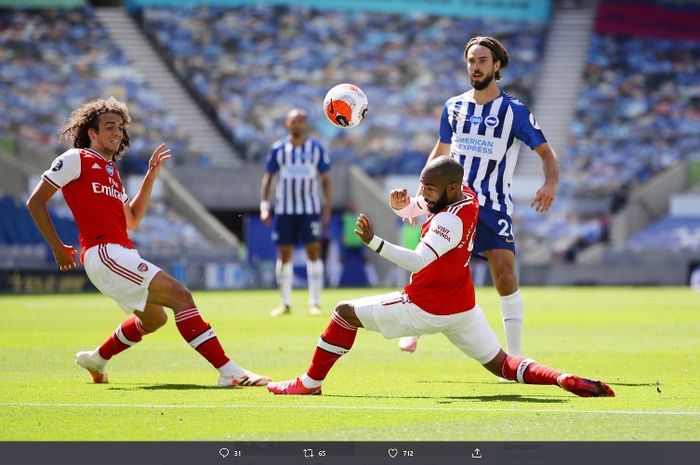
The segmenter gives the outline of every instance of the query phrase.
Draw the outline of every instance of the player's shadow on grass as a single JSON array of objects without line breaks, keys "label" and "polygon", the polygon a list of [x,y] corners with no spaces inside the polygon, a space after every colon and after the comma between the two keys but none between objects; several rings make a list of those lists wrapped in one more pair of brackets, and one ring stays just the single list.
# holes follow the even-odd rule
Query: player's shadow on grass
[{"label": "player's shadow on grass", "polygon": [[512,402],[535,403],[542,403],[546,404],[563,403],[567,402],[567,398],[560,398],[548,396],[544,397],[525,396],[516,394],[497,394],[495,395],[467,396],[453,396],[445,397],[446,400],[438,400],[438,403],[446,403],[444,404],[454,403],[454,401],[464,401],[497,402]]},{"label": "player's shadow on grass", "polygon": [[162,384],[146,385],[136,384],[134,385],[123,385],[110,387],[109,390],[220,390],[221,388],[217,386],[209,385],[185,384]]},{"label": "player's shadow on grass", "polygon": [[416,380],[415,383],[432,384],[471,384],[488,385],[511,386],[516,386],[519,384],[515,382],[509,382],[501,383],[496,380],[496,377],[491,380],[485,381],[465,381],[461,380],[457,381],[453,380]]},{"label": "player's shadow on grass", "polygon": [[637,383],[633,383],[613,382],[606,382],[607,385],[614,386],[637,387],[645,387],[654,386],[661,387],[664,385],[662,384],[657,382]]},{"label": "player's shadow on grass", "polygon": [[515,394],[475,395],[471,396],[391,396],[367,395],[326,395],[323,397],[353,398],[372,399],[418,399],[433,400],[440,404],[450,404],[460,401],[498,402],[546,403],[544,404],[563,403],[568,402],[570,396],[553,396],[549,395],[540,397],[532,396],[534,395],[526,396]]}]

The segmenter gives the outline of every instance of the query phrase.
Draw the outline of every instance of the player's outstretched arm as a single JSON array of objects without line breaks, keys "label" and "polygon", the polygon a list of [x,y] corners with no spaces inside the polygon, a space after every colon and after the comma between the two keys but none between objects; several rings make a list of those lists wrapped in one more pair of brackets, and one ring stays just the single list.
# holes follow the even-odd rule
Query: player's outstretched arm
[{"label": "player's outstretched arm", "polygon": [[42,179],[38,184],[30,196],[26,204],[29,211],[37,227],[40,231],[50,247],[53,253],[60,270],[64,271],[75,268],[75,263],[74,256],[77,250],[72,246],[64,244],[59,237],[52,223],[46,206],[48,202],[57,190],[54,186]]},{"label": "player's outstretched arm", "polygon": [[[450,232],[447,238],[435,239],[430,232],[417,244],[415,251],[394,244],[381,238],[374,234],[372,223],[366,215],[360,214],[356,223],[357,228],[354,232],[366,245],[386,259],[404,269],[413,273],[420,271],[449,250],[455,247],[460,240]],[[440,213],[432,220],[435,225],[446,225],[449,231],[461,231],[462,225],[461,220],[452,214]]]},{"label": "player's outstretched arm", "polygon": [[163,143],[154,150],[149,162],[149,167],[140,187],[138,192],[131,201],[124,205],[124,209],[126,217],[127,228],[131,230],[136,229],[138,225],[146,214],[151,197],[153,185],[160,172],[163,162],[172,156],[170,149]]}]

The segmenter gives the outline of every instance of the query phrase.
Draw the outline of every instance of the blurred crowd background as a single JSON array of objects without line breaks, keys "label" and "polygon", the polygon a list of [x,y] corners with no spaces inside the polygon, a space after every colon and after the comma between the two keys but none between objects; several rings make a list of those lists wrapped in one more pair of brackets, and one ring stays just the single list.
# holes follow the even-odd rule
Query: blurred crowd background
[{"label": "blurred crowd background", "polygon": [[[682,162],[694,169],[700,161],[700,29],[691,25],[700,18],[697,2],[653,0],[604,0],[544,2],[550,10],[545,18],[468,17],[410,10],[399,12],[320,8],[288,2],[197,2],[200,6],[178,7],[155,1],[133,1],[119,6],[138,27],[175,76],[229,142],[234,166],[261,166],[271,142],[284,135],[283,118],[289,108],[300,105],[310,111],[313,133],[325,142],[334,166],[356,166],[380,184],[391,175],[417,177],[437,136],[439,118],[445,99],[469,89],[463,57],[463,44],[473,35],[492,35],[502,40],[512,59],[500,87],[534,109],[553,18],[562,10],[590,9],[595,14],[570,126],[566,130],[564,145],[555,147],[561,162],[560,192],[552,212],[544,216],[533,213],[525,197],[516,199],[516,232],[521,250],[550,243],[546,257],[549,262],[575,263],[581,253],[595,245],[610,244],[612,222],[627,206],[633,194]],[[194,143],[186,125],[179,120],[115,41],[97,13],[104,2],[46,1],[28,9],[26,3],[1,1],[0,10],[0,154],[21,159],[33,153],[48,161],[66,148],[56,140],[67,114],[86,100],[111,95],[128,102],[133,122],[130,128],[132,147],[120,166],[125,175],[144,173],[151,150],[164,140],[173,148],[175,167],[218,168],[206,145]],[[667,237],[666,246],[696,252],[700,249],[700,213],[693,215],[692,200],[678,203],[680,215],[668,206],[639,232],[629,235],[623,247],[641,250]],[[14,267],[14,256],[50,261],[18,195],[0,184],[0,256]],[[208,242],[197,226],[157,195],[143,228],[133,236],[139,246],[183,250]],[[370,98],[369,118],[353,131],[337,129],[324,121],[319,108],[327,88],[346,80],[361,86]],[[619,9],[634,7],[643,15],[656,11],[679,21],[660,29],[629,26],[610,27]],[[52,214],[67,242],[78,235],[64,205],[57,201]],[[339,205],[328,239],[342,250],[342,216],[348,205]],[[251,258],[246,228],[235,230],[242,245],[233,255],[244,261]],[[248,205],[232,206],[227,213],[255,220],[256,212]],[[249,189],[257,191],[260,179],[250,179]],[[528,150],[519,157],[537,157]],[[33,245],[29,254],[16,252]],[[689,187],[691,198],[699,190]]]}]

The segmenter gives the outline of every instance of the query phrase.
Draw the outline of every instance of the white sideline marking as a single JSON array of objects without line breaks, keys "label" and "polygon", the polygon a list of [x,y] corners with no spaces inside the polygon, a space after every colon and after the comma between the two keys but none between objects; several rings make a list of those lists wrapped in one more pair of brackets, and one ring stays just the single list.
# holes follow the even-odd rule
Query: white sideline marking
[{"label": "white sideline marking", "polygon": [[460,408],[418,407],[361,406],[321,405],[273,405],[209,404],[190,405],[170,404],[92,403],[47,403],[25,402],[7,402],[0,403],[0,407],[28,407],[65,408],[120,408],[159,409],[253,409],[277,409],[284,410],[288,409],[309,410],[381,410],[404,411],[436,411],[445,413],[454,412],[495,412],[518,413],[583,413],[587,414],[640,415],[700,416],[700,412],[653,411],[595,410],[563,410],[529,409],[483,408]]}]

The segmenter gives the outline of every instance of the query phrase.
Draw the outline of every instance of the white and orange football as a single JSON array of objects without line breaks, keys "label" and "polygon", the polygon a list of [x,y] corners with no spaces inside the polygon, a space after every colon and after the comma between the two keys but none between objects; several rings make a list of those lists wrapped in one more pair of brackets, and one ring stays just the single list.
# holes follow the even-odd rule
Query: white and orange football
[{"label": "white and orange football", "polygon": [[328,91],[324,99],[323,106],[323,112],[331,123],[338,127],[345,128],[351,128],[360,124],[366,116],[368,105],[368,101],[364,92],[357,86],[347,83],[343,83],[335,86]]}]

